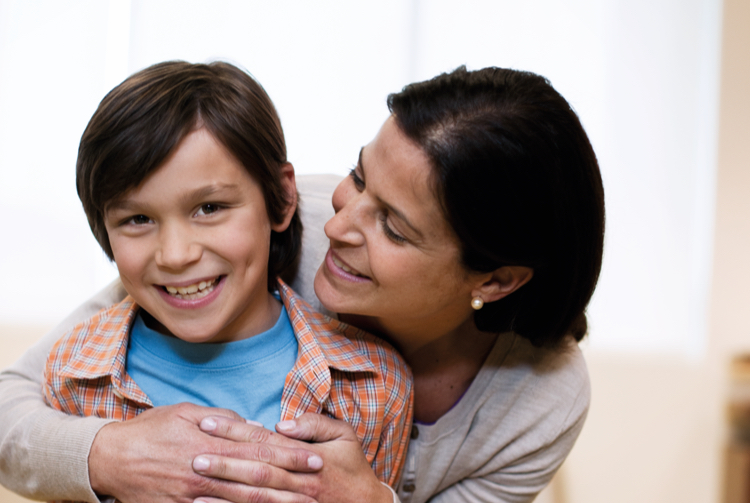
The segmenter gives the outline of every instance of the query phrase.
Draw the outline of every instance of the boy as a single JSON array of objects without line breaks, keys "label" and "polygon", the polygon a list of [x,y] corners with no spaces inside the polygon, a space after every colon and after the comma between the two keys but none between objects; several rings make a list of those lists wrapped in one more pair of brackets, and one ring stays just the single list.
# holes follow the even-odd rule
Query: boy
[{"label": "boy", "polygon": [[315,312],[277,277],[291,271],[299,255],[301,233],[293,168],[286,160],[284,137],[276,111],[262,87],[247,74],[228,63],[196,64],[171,62],[154,65],[128,78],[104,98],[82,135],[77,165],[77,190],[93,232],[106,254],[115,261],[129,297],[77,326],[54,346],[46,364],[44,394],[51,406],[71,414],[128,420],[149,407],[186,401],[231,409],[268,427],[306,412],[319,412],[351,423],[378,478],[392,485],[397,481],[405,454],[411,418],[411,384],[409,371],[394,349],[373,336]]}]

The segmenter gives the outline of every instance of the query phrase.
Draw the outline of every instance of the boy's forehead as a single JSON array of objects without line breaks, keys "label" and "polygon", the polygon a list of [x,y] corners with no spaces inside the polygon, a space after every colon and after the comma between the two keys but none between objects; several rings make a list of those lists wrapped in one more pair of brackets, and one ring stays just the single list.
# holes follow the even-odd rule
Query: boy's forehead
[{"label": "boy's forehead", "polygon": [[130,187],[114,197],[105,205],[105,212],[135,207],[152,206],[160,206],[165,203],[181,205],[187,203],[192,203],[217,195],[229,195],[250,190],[250,186],[258,187],[258,182],[238,159],[234,156],[204,127],[192,131],[183,139],[165,161],[135,186]]}]

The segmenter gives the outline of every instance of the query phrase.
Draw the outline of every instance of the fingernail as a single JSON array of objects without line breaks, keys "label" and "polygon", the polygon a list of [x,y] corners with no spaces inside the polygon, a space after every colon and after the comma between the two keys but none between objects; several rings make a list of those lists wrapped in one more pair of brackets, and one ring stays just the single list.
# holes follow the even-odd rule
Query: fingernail
[{"label": "fingernail", "polygon": [[201,430],[209,432],[211,432],[215,430],[217,426],[217,422],[212,418],[205,418],[201,421],[200,426]]},{"label": "fingernail", "polygon": [[263,424],[259,422],[247,419],[245,420],[247,424],[260,427],[263,427]]},{"label": "fingernail", "polygon": [[193,469],[198,472],[202,472],[207,470],[210,466],[210,462],[207,457],[201,456],[197,456],[193,462]]},{"label": "fingernail", "polygon": [[285,431],[289,431],[295,428],[296,424],[296,421],[292,420],[285,420],[287,421],[282,421],[276,424],[276,428],[279,430]]},{"label": "fingernail", "polygon": [[323,461],[321,457],[316,455],[315,455],[308,457],[308,466],[310,469],[317,470],[321,469],[323,465]]}]

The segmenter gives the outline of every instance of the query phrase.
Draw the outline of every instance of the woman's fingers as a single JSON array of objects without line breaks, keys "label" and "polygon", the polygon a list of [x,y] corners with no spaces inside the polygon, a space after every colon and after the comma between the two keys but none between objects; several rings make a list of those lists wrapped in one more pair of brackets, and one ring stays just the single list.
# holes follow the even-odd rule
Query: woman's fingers
[{"label": "woman's fingers", "polygon": [[[328,503],[348,503],[353,501],[382,502],[392,503],[393,499],[391,491],[379,482],[362,451],[361,446],[351,427],[347,423],[316,414],[305,414],[292,421],[285,421],[276,425],[277,433],[243,422],[238,422],[222,417],[212,417],[202,423],[201,428],[219,438],[233,440],[232,445],[248,449],[259,448],[270,449],[263,454],[256,453],[252,456],[232,454],[196,456],[193,463],[194,471],[208,480],[214,481],[204,494],[238,503],[284,501],[271,499],[287,497],[285,491],[297,498],[304,496]],[[279,468],[279,459],[269,463],[255,460],[287,451],[306,452],[321,458],[326,467],[318,471],[289,471]],[[305,441],[316,441],[312,445]],[[264,487],[268,492],[259,491]]]},{"label": "woman's fingers", "polygon": [[281,422],[276,425],[277,431],[287,437],[308,442],[313,442],[320,443],[337,440],[357,441],[356,435],[348,423],[315,413],[305,413],[294,420]]},{"label": "woman's fingers", "polygon": [[199,430],[198,423],[206,416],[229,418],[239,417],[231,411],[204,407],[184,403],[176,405],[159,407],[147,410],[129,421],[110,423],[99,430],[93,442],[88,459],[90,481],[93,489],[99,493],[115,497],[121,501],[147,501],[159,503],[173,503],[177,501],[190,501],[201,495],[215,495],[208,490],[219,482],[196,474],[190,465],[193,459],[201,454],[231,455],[241,444],[210,436]]},{"label": "woman's fingers", "polygon": [[[200,424],[200,429],[216,437],[234,441],[230,450],[223,455],[240,459],[258,461],[283,469],[296,472],[310,472],[320,470],[323,465],[322,457],[306,448],[307,444],[290,439],[255,424],[249,424],[243,421],[237,421],[224,417],[209,417],[203,419]],[[197,457],[194,462],[198,462]]]},{"label": "woman's fingers", "polygon": [[291,493],[284,491],[272,490],[261,488],[246,488],[246,491],[238,491],[236,500],[228,500],[210,497],[201,497],[194,500],[193,503],[317,503],[316,500],[303,495]]},{"label": "woman's fingers", "polygon": [[278,501],[309,502],[316,501],[311,497],[318,493],[318,478],[305,474],[291,472],[266,463],[212,455],[200,455],[193,460],[193,468],[198,474],[220,480],[237,482],[240,484],[221,484],[216,486],[212,492],[216,495],[216,489],[222,492],[221,496],[234,502],[250,501],[254,502],[274,502]]}]

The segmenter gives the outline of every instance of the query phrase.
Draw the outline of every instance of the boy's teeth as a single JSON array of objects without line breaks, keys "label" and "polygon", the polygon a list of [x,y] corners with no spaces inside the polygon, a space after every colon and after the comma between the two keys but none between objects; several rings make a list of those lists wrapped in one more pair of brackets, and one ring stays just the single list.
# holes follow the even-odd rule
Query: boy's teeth
[{"label": "boy's teeth", "polygon": [[212,291],[217,279],[215,279],[208,281],[201,281],[201,282],[183,287],[165,286],[166,291],[171,295],[181,299],[187,299],[192,300],[203,297]]}]

